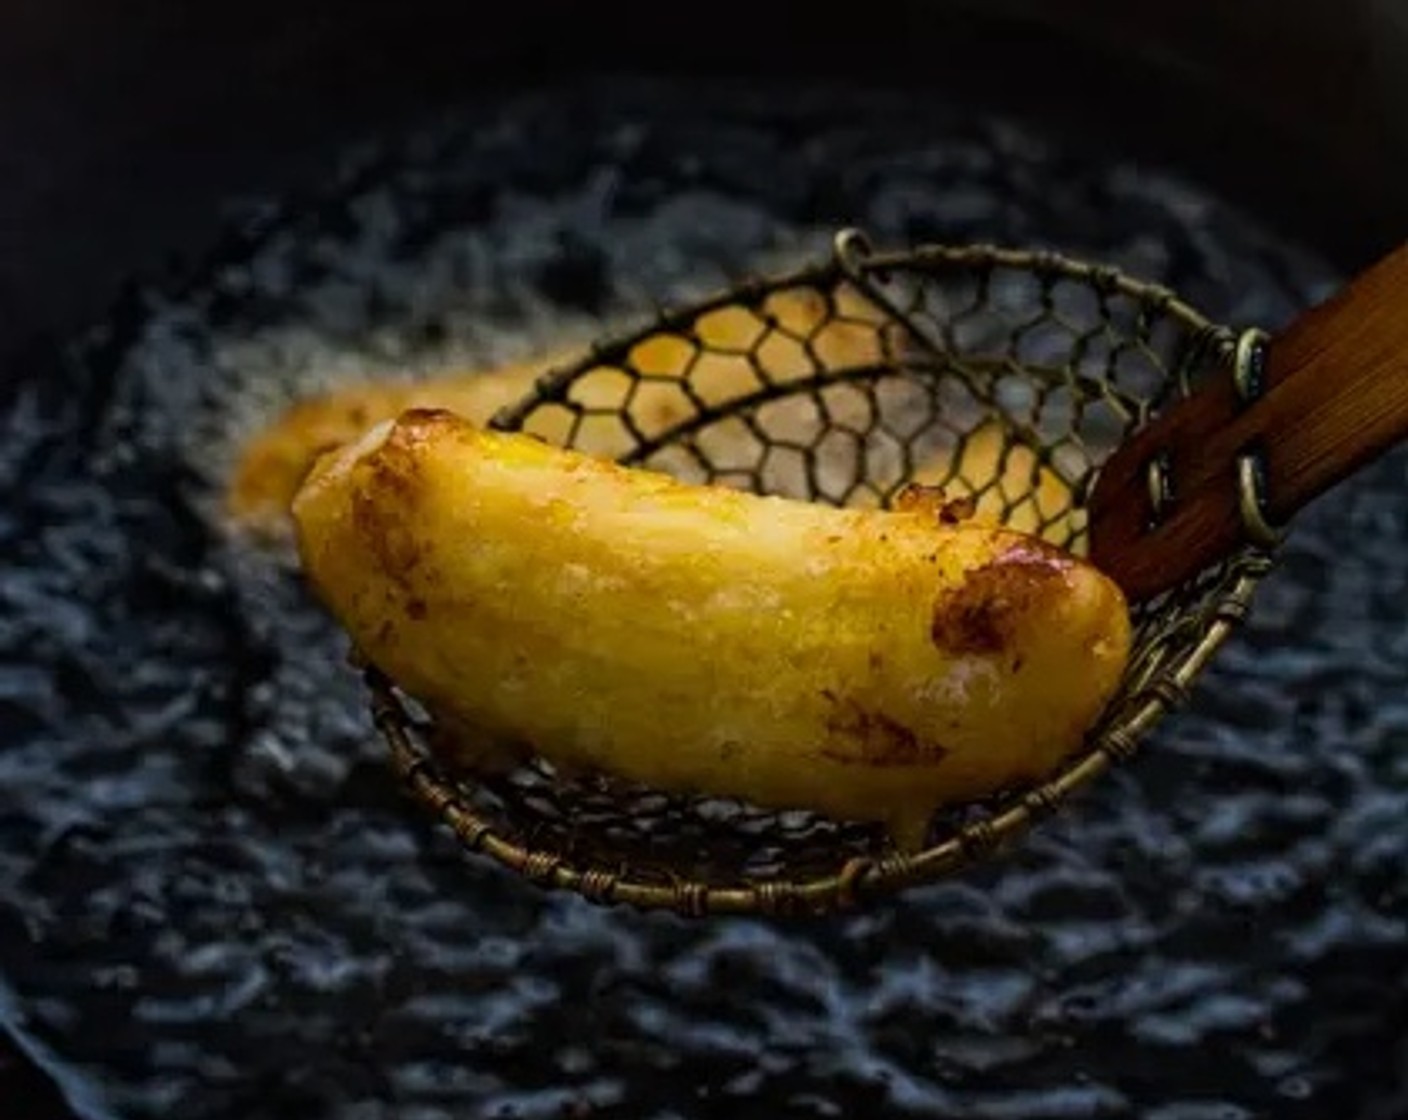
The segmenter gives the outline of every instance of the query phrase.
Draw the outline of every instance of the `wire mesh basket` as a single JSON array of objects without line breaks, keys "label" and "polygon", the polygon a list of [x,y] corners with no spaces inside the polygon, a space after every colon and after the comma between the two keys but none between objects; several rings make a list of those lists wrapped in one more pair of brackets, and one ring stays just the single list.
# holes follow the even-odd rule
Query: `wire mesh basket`
[{"label": "wire mesh basket", "polygon": [[[1166,289],[1056,254],[970,245],[875,253],[861,233],[838,234],[833,257],[806,270],[745,284],[696,305],[663,313],[648,326],[599,343],[577,362],[544,375],[528,397],[500,411],[491,424],[691,481],[838,505],[884,507],[912,482],[942,488],[946,499],[1082,555],[1087,546],[1084,500],[1102,460],[1131,433],[1232,358],[1238,335],[1209,321]],[[715,798],[668,796],[602,777],[568,779],[540,760],[493,779],[455,772],[434,748],[435,728],[378,671],[366,669],[376,722],[411,793],[474,850],[545,886],[574,890],[598,903],[705,913],[819,913],[948,876],[1007,845],[1082,786],[1133,753],[1142,736],[1173,706],[1245,611],[1270,562],[1265,552],[1249,546],[1134,611],[1135,646],[1125,678],[1082,748],[1047,779],[935,817],[922,851],[900,853],[879,827],[830,821],[804,812],[778,813]],[[669,714],[660,713],[661,750],[669,750]]]}]

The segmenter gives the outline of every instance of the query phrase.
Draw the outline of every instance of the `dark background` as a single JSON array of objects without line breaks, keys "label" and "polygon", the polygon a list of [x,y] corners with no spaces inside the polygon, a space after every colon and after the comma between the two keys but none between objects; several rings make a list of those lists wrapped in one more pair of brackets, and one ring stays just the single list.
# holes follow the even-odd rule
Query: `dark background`
[{"label": "dark background", "polygon": [[1190,0],[1174,5],[1097,0],[874,0],[844,7],[713,0],[706,6],[540,3],[482,4],[253,2],[220,6],[86,0],[27,0],[0,13],[0,355],[41,332],[69,330],[97,313],[131,271],[155,269],[212,241],[231,200],[303,183],[337,143],[505,83],[558,81],[581,68],[834,74],[838,80],[878,78],[913,83],[917,97],[958,96],[1010,109],[1197,172],[1212,188],[1260,213],[1345,265],[1363,264],[1408,230],[1408,6],[1397,0]]}]

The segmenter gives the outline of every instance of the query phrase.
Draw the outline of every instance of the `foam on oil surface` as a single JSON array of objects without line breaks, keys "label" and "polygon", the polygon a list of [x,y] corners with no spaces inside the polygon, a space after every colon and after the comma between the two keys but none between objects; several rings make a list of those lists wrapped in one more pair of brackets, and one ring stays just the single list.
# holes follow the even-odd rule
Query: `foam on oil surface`
[{"label": "foam on oil surface", "polygon": [[883,243],[926,238],[1043,244],[1110,261],[1174,286],[1215,317],[1274,326],[1328,288],[1329,270],[1186,184],[899,96],[734,94],[660,84],[602,88],[566,106],[551,93],[460,115],[350,167],[321,200],[259,218],[183,293],[146,292],[57,371],[21,370],[0,469],[8,493],[0,511],[0,954],[27,1026],[127,1116],[250,1117],[737,1116],[1189,1117],[1399,1115],[1408,1110],[1401,1039],[1408,1033],[1408,684],[1406,458],[1396,454],[1308,514],[1246,632],[1219,657],[1190,710],[1166,726],[1146,753],[1040,831],[1011,861],[849,919],[803,928],[634,916],[539,892],[460,853],[391,784],[339,636],[287,566],[212,531],[206,504],[240,439],[316,381],[514,358],[750,268],[770,253],[824,252],[833,225],[863,224]]},{"label": "foam on oil surface", "polygon": [[[186,399],[190,386],[165,384],[157,390],[174,396],[162,411],[190,417],[179,438],[185,454],[209,486],[203,508],[223,532],[224,515],[216,499],[248,440],[276,420],[291,403],[353,382],[412,383],[584,351],[592,341],[645,321],[655,305],[676,306],[713,293],[745,274],[777,273],[816,259],[828,244],[830,230],[794,227],[728,198],[687,194],[652,212],[610,221],[575,197],[525,200],[513,208],[524,239],[505,260],[495,245],[497,227],[447,228],[422,249],[414,267],[376,273],[386,324],[362,333],[336,329],[353,301],[341,284],[306,296],[314,305],[305,319],[272,325],[253,335],[235,332],[213,338],[210,360],[221,376],[208,380],[199,399]],[[532,279],[564,266],[561,240],[569,230],[592,260],[580,302],[550,299]],[[339,247],[338,272],[360,273],[386,247],[360,244]],[[680,229],[695,231],[691,256],[657,251],[677,238]],[[233,265],[225,278],[245,276],[244,268]],[[298,272],[302,263],[290,261],[282,267]]]}]

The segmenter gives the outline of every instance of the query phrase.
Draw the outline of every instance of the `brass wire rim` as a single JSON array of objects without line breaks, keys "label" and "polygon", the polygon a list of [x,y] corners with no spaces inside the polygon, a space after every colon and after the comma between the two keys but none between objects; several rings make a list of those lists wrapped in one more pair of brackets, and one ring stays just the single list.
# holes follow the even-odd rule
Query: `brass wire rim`
[{"label": "brass wire rim", "polygon": [[[812,915],[849,910],[866,901],[948,878],[1004,849],[1114,765],[1134,755],[1143,739],[1169,712],[1184,703],[1193,682],[1248,611],[1257,586],[1269,571],[1278,534],[1262,533],[1249,515],[1247,545],[1208,572],[1136,613],[1136,646],[1121,689],[1079,751],[1044,780],[984,804],[985,816],[956,828],[912,856],[894,852],[841,858],[825,873],[718,882],[679,873],[665,882],[626,861],[607,863],[579,858],[565,845],[520,836],[471,802],[472,780],[451,772],[436,759],[396,686],[374,667],[362,666],[375,726],[389,746],[392,766],[413,798],[453,832],[463,847],[545,888],[572,891],[594,903],[673,912],[694,917],[713,914]],[[570,387],[587,371],[620,361],[636,343],[662,332],[685,331],[705,313],[742,302],[756,308],[770,293],[807,286],[834,292],[839,283],[850,283],[903,327],[926,349],[944,345],[895,303],[882,285],[890,275],[983,274],[997,267],[1087,286],[1104,299],[1125,296],[1142,310],[1175,323],[1187,336],[1188,365],[1203,363],[1212,373],[1244,368],[1251,332],[1237,333],[1214,324],[1168,290],[1113,269],[1055,253],[981,245],[926,245],[905,251],[873,252],[858,230],[839,233],[831,261],[731,288],[689,306],[661,311],[651,323],[596,342],[581,359],[542,374],[530,395],[501,409],[489,426],[520,431],[538,406],[567,400]],[[689,422],[697,428],[801,387],[797,382],[762,390],[701,413]],[[640,445],[618,461],[633,465],[680,436],[681,427]],[[1189,368],[1168,373],[1165,391],[1187,393]],[[1245,506],[1256,501],[1259,482],[1244,481]],[[1140,404],[1130,422],[1131,430],[1148,417],[1148,404]],[[1089,472],[1074,497],[1077,509],[1094,476]],[[878,371],[846,370],[837,376],[865,377]]]}]

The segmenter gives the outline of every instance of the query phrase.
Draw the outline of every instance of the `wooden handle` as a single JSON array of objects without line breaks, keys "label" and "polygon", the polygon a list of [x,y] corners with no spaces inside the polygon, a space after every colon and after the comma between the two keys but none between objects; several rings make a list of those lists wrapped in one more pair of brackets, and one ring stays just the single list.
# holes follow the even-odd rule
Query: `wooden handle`
[{"label": "wooden handle", "polygon": [[1148,599],[1188,578],[1268,527],[1287,522],[1301,507],[1408,436],[1408,247],[1406,243],[1261,347],[1244,338],[1239,365],[1243,376],[1217,376],[1131,437],[1103,466],[1089,503],[1092,559],[1120,583],[1133,603]]}]

